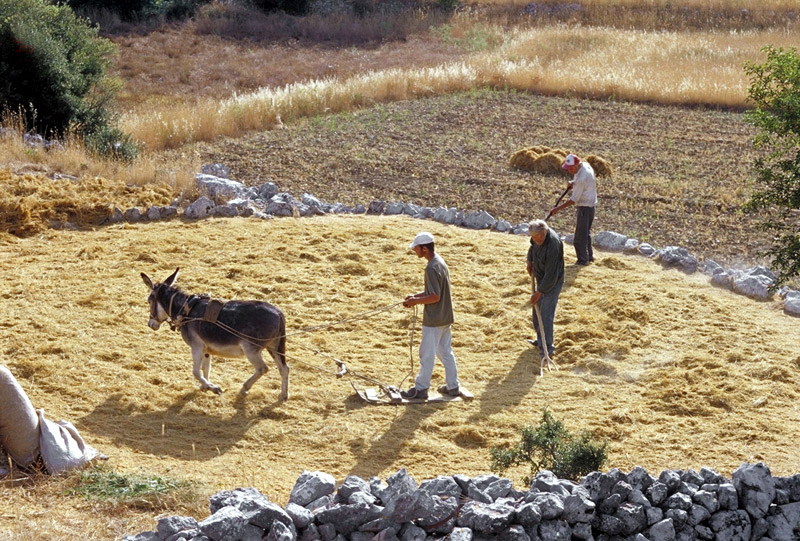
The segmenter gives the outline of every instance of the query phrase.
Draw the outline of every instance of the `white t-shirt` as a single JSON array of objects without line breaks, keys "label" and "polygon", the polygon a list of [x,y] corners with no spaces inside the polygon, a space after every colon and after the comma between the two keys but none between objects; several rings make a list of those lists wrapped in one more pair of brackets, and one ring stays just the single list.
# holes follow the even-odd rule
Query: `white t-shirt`
[{"label": "white t-shirt", "polygon": [[597,199],[596,180],[593,168],[588,162],[583,161],[579,164],[579,168],[573,177],[573,190],[570,199],[574,202],[576,206],[589,207],[595,207],[597,203]]}]

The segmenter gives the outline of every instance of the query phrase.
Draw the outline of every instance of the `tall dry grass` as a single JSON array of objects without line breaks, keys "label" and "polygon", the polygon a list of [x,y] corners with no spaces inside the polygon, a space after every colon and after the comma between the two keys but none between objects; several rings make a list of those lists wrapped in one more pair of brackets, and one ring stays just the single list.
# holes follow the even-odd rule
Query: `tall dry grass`
[{"label": "tall dry grass", "polygon": [[382,102],[412,99],[461,91],[476,87],[508,88],[546,94],[689,105],[703,104],[739,108],[746,107],[747,80],[742,68],[746,61],[759,61],[764,43],[787,47],[794,45],[796,36],[783,32],[706,32],[700,33],[656,32],[558,25],[560,26],[508,31],[505,43],[496,50],[466,56],[464,60],[429,68],[395,69],[369,72],[344,79],[331,78],[292,84],[279,88],[266,88],[220,101],[209,99],[190,105],[169,106],[123,117],[123,128],[145,143],[149,150],[171,149],[196,141],[208,141],[220,136],[236,137],[253,130],[269,129],[287,121],[326,113],[343,111]]},{"label": "tall dry grass", "polygon": [[5,113],[0,120],[0,174],[7,172],[23,174],[32,173],[54,176],[64,174],[87,178],[102,177],[120,180],[130,184],[140,185],[153,184],[169,186],[178,192],[193,185],[194,173],[200,166],[199,162],[189,155],[177,162],[154,153],[146,153],[132,163],[126,163],[101,156],[87,149],[82,138],[76,134],[70,133],[60,140],[48,141],[48,146],[26,142],[23,136],[27,128],[19,115]]},{"label": "tall dry grass", "polygon": [[[788,13],[793,3],[779,0],[748,7],[737,0],[722,0],[712,3],[683,0],[676,2],[593,0],[571,15],[558,10],[559,3],[539,2],[535,5],[554,8],[555,16],[527,12],[517,3],[474,2],[449,18],[427,9],[348,15],[297,17],[264,14],[222,3],[211,4],[186,26],[161,29],[141,28],[145,38],[132,31],[116,38],[123,50],[115,72],[127,82],[120,103],[123,108],[122,128],[144,143],[145,153],[133,167],[125,167],[87,155],[79,145],[67,145],[69,152],[30,155],[27,149],[0,149],[0,158],[47,163],[48,168],[75,175],[115,175],[135,184],[165,180],[179,186],[190,180],[191,160],[167,166],[152,154],[223,136],[238,137],[250,131],[268,129],[299,118],[359,108],[377,103],[447,94],[477,87],[508,88],[544,94],[676,104],[745,108],[747,82],[742,69],[744,61],[761,61],[763,45],[794,46],[798,37]],[[660,26],[709,27],[707,31],[649,30]],[[737,20],[751,31],[727,30],[736,27]]]}]

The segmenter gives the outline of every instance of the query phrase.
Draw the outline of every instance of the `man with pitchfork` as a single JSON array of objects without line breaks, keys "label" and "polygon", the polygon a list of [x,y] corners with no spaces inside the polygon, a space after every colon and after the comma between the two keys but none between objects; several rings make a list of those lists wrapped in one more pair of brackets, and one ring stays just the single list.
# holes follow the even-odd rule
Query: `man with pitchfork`
[{"label": "man with pitchfork", "polygon": [[574,177],[568,184],[568,189],[572,188],[572,195],[566,202],[553,208],[547,218],[553,216],[562,210],[570,206],[575,205],[577,209],[576,225],[573,242],[577,258],[576,265],[587,265],[594,260],[592,246],[590,230],[595,216],[595,208],[597,204],[597,194],[595,173],[592,167],[588,162],[580,160],[575,154],[568,154],[561,167]]},{"label": "man with pitchfork", "polygon": [[[546,346],[548,356],[552,358],[554,354],[553,332],[554,317],[559,296],[564,283],[565,272],[564,267],[563,245],[558,234],[548,226],[544,220],[537,219],[529,222],[529,231],[531,238],[530,245],[527,255],[527,271],[530,276],[535,279],[535,288],[531,296],[530,301],[533,308],[533,324],[537,334],[536,344],[543,359],[545,355],[544,347]],[[540,311],[543,329],[540,328],[536,312],[537,304]]]}]

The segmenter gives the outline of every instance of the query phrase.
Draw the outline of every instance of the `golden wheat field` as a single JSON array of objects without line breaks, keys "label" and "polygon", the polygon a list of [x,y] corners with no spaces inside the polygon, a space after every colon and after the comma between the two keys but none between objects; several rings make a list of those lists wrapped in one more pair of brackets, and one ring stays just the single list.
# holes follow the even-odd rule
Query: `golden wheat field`
[{"label": "golden wheat field", "polygon": [[[325,470],[340,482],[349,474],[385,477],[404,467],[419,481],[444,473],[487,474],[491,446],[516,443],[523,425],[537,423],[546,406],[573,431],[587,429],[610,444],[607,468],[643,466],[656,476],[662,469],[711,467],[727,476],[743,462],[764,461],[777,476],[800,471],[798,385],[800,320],[783,315],[778,302],[756,302],[709,285],[707,277],[666,270],[643,258],[599,252],[592,267],[576,267],[571,246],[565,246],[567,277],[556,317],[557,371],[538,376],[539,358],[523,339],[531,335],[529,287],[524,261],[528,237],[462,229],[405,217],[329,216],[299,219],[221,219],[116,225],[92,231],[46,231],[37,237],[4,239],[1,246],[0,361],[12,370],[37,408],[44,408],[49,418],[72,421],[89,444],[109,456],[108,465],[120,473],[144,472],[199,483],[201,498],[187,510],[201,520],[208,516],[207,497],[218,490],[252,485],[283,506],[295,481],[303,470]],[[227,390],[222,396],[199,391],[192,376],[189,349],[165,324],[157,333],[148,328],[147,289],[139,273],[160,281],[180,266],[177,284],[189,293],[210,293],[213,297],[263,299],[278,305],[287,315],[291,372],[289,402],[278,402],[279,380],[274,365],[245,398],[237,390],[252,371],[247,360],[213,360],[210,379]],[[411,310],[398,306],[367,316],[369,311],[390,306],[422,288],[424,262],[406,248],[420,229],[435,233],[438,251],[450,265],[456,320],[452,333],[462,384],[475,394],[474,401],[402,407],[365,405],[353,392],[348,379],[315,369],[336,370],[334,362],[316,351],[344,360],[351,369],[390,384],[409,385],[411,343],[416,356],[420,327]],[[115,513],[74,496],[52,496],[57,479],[20,487],[0,486],[0,537],[15,539],[67,538],[106,539],[155,528],[156,513],[128,508]],[[301,329],[346,320],[350,321],[299,335]],[[442,365],[436,364],[433,386],[443,382]],[[518,486],[525,471],[508,471]]]}]

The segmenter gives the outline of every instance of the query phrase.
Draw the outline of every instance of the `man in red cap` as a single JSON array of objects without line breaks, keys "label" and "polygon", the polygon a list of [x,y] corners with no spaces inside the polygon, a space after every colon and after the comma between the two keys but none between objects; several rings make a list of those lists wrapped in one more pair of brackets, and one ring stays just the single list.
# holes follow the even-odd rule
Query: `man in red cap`
[{"label": "man in red cap", "polygon": [[572,190],[572,194],[569,200],[551,210],[551,215],[555,215],[560,211],[574,204],[577,208],[576,225],[573,242],[577,258],[576,265],[587,265],[594,260],[590,232],[594,218],[597,199],[596,180],[594,170],[588,162],[580,160],[575,154],[568,154],[561,167],[572,175],[574,179],[567,184]]}]

